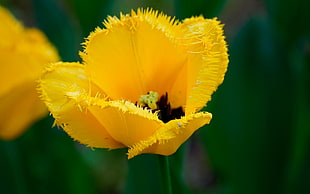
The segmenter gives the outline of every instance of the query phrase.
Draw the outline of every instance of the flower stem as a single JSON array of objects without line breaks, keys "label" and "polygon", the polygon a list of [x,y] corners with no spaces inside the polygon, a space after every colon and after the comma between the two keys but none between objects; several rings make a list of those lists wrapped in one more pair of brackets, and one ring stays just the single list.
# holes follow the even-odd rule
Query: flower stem
[{"label": "flower stem", "polygon": [[171,194],[172,194],[172,189],[171,178],[169,162],[169,158],[170,157],[166,156],[159,155],[159,162],[161,171],[162,181],[164,188],[164,193]]}]

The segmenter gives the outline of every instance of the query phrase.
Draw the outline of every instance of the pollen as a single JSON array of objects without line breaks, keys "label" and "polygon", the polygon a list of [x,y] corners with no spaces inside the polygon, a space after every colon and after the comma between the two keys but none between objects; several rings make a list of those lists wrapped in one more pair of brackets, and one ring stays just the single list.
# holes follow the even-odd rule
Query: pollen
[{"label": "pollen", "polygon": [[156,110],[157,108],[158,96],[159,96],[157,92],[151,91],[149,92],[145,95],[141,95],[139,100],[138,104],[143,107],[148,107],[153,110]]}]

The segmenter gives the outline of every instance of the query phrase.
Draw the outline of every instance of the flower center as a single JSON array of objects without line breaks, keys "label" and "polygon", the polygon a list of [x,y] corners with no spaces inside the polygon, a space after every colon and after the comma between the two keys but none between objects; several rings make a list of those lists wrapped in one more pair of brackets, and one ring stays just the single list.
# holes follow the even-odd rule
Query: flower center
[{"label": "flower center", "polygon": [[168,95],[167,91],[166,94],[161,96],[162,97],[158,98],[159,96],[157,92],[150,91],[145,95],[141,95],[139,100],[137,104],[141,106],[141,107],[145,107],[152,110],[152,112],[154,112],[158,111],[158,115],[159,119],[166,123],[171,120],[175,119],[179,119],[186,114],[184,112],[182,108],[182,107],[175,108],[171,108],[171,106],[168,100]]}]

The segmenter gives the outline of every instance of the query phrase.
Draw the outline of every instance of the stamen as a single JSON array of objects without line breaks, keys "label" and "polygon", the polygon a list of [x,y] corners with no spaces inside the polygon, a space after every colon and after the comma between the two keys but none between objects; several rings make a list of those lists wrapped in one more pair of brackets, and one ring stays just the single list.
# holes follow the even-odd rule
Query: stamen
[{"label": "stamen", "polygon": [[157,109],[158,93],[156,92],[151,91],[149,92],[145,95],[141,95],[139,100],[138,104],[143,107],[147,107],[153,110]]},{"label": "stamen", "polygon": [[158,100],[158,93],[156,92],[150,91],[145,95],[141,95],[141,96],[138,103],[141,107],[146,107],[152,110],[152,112],[158,112],[158,116],[160,120],[161,120],[165,123],[169,122],[171,120],[176,119],[180,119],[181,117],[185,115],[185,114],[182,107],[175,108],[171,109],[171,106],[168,100],[168,93],[167,93],[159,98],[161,99]]}]

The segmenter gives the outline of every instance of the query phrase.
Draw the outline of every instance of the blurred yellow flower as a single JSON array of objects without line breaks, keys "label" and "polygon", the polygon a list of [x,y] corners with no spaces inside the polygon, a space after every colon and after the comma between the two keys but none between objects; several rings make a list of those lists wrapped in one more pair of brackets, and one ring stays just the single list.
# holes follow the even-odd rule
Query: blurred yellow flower
[{"label": "blurred yellow flower", "polygon": [[0,90],[0,139],[10,140],[17,137],[35,121],[47,114],[47,110],[44,104],[39,100],[36,88],[37,84],[35,80],[38,79],[46,63],[54,62],[58,61],[59,58],[56,51],[48,41],[41,31],[34,29],[26,29],[4,8],[0,6],[0,83],[1,81]]},{"label": "blurred yellow flower", "polygon": [[126,15],[121,14],[120,18],[110,16],[104,23],[105,29],[98,28],[91,33],[84,45],[84,51],[80,53],[85,65],[77,63],[56,63],[50,66],[42,76],[39,86],[43,99],[54,117],[56,124],[60,126],[72,137],[76,140],[91,147],[115,149],[129,146],[128,159],[143,153],[151,153],[165,155],[173,154],[197,129],[210,122],[212,115],[206,112],[198,112],[211,99],[211,95],[223,81],[228,63],[227,45],[224,39],[222,25],[216,19],[205,19],[201,16],[190,18],[180,22],[151,9],[144,10],[139,9]]}]

